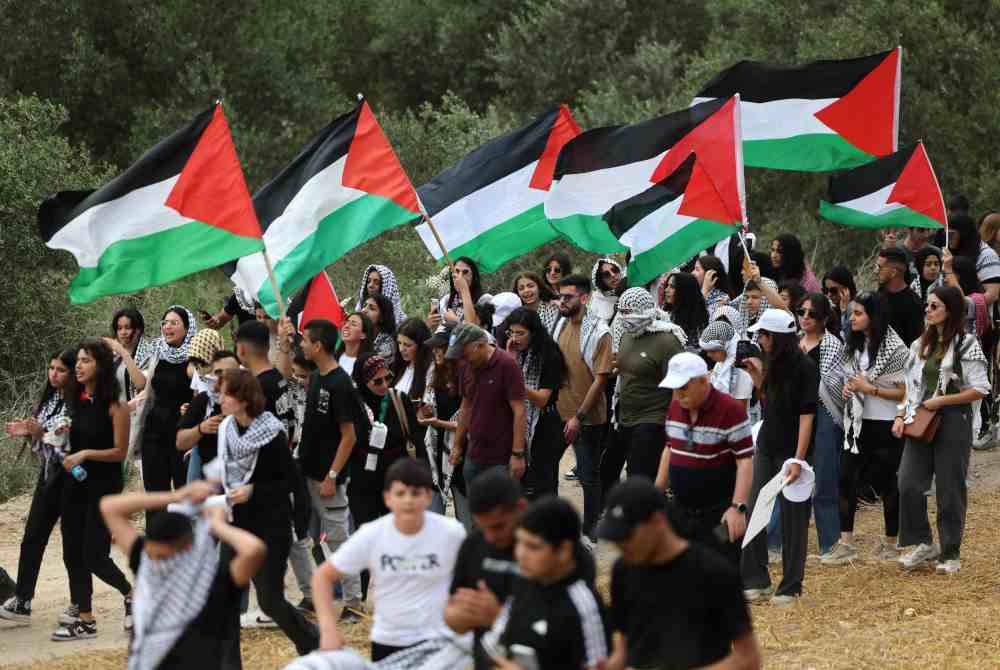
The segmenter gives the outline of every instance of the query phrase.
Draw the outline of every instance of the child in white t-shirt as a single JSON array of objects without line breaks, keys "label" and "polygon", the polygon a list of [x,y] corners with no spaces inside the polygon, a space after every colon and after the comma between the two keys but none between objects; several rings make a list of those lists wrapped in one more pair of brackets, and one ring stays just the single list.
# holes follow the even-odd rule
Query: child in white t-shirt
[{"label": "child in white t-shirt", "polygon": [[433,497],[433,483],[428,465],[405,456],[390,466],[386,474],[383,495],[390,514],[363,525],[314,573],[312,585],[321,637],[320,651],[339,650],[345,643],[337,628],[332,594],[334,583],[343,577],[370,570],[375,621],[371,632],[372,660],[377,661],[395,652],[441,635],[447,630],[443,618],[457,553],[466,535],[463,525],[453,519],[427,511]]}]

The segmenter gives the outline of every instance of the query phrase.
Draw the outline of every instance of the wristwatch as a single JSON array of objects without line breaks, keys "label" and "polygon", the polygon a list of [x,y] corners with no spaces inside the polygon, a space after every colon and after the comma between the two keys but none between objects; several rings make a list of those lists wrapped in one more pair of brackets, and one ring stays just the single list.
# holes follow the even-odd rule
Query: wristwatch
[{"label": "wristwatch", "polygon": [[331,469],[328,474],[328,478],[332,480],[336,481],[337,478],[339,474],[336,470],[332,469]]},{"label": "wristwatch", "polygon": [[746,513],[748,509],[747,505],[744,503],[731,502],[730,507],[736,509],[740,513]]},{"label": "wristwatch", "polygon": [[517,458],[522,459],[525,457],[525,453],[522,451],[518,452],[514,451],[511,452],[512,456]]}]

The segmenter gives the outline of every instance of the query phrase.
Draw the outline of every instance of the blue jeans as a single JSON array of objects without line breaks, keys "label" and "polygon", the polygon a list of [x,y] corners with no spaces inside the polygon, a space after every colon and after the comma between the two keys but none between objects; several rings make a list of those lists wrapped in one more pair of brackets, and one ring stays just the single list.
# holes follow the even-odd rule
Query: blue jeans
[{"label": "blue jeans", "polygon": [[606,425],[582,425],[574,444],[577,462],[576,469],[578,480],[583,490],[583,519],[582,530],[583,534],[591,536],[601,509],[601,485],[599,469],[601,455],[602,443],[607,431]]},{"label": "blue jeans", "polygon": [[463,476],[466,483],[467,492],[471,492],[471,488],[475,478],[482,474],[495,469],[505,472],[509,471],[508,465],[504,464],[495,464],[491,465],[474,463],[471,459],[466,458],[463,467]]},{"label": "blue jeans", "polygon": [[816,414],[816,427],[812,459],[816,477],[813,504],[820,554],[828,552],[838,541],[841,532],[839,510],[839,488],[840,462],[844,438],[843,431],[826,409],[821,404]]},{"label": "blue jeans", "polygon": [[196,445],[190,452],[187,465],[187,477],[186,481],[189,483],[203,478],[203,464],[198,447]]}]

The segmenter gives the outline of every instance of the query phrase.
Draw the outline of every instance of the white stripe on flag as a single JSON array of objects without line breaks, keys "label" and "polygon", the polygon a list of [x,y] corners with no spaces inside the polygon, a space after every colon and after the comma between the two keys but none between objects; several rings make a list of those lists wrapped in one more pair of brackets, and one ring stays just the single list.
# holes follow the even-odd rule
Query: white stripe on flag
[{"label": "white stripe on flag", "polygon": [[[744,141],[782,139],[803,135],[822,134],[837,134],[813,115],[834,102],[837,98],[815,100],[809,99],[784,99],[760,103],[741,100],[740,104],[742,135]],[[710,98],[695,98],[690,104],[694,105],[711,99]]]},{"label": "white stripe on flag", "polygon": [[666,155],[666,151],[652,158],[625,165],[582,173],[566,175],[552,185],[549,197],[545,201],[545,214],[550,219],[556,220],[576,214],[593,215],[602,215],[614,205],[645,191],[652,186],[650,179],[656,168]]},{"label": "white stripe on flag", "polygon": [[681,196],[652,212],[635,224],[620,238],[620,242],[631,249],[633,257],[651,249],[662,243],[668,238],[678,232],[695,219],[691,217],[677,214],[683,200]]},{"label": "white stripe on flag", "polygon": [[854,199],[838,203],[833,203],[838,206],[851,209],[875,216],[880,216],[905,206],[900,203],[887,204],[888,199],[896,183],[892,183],[876,191]]}]

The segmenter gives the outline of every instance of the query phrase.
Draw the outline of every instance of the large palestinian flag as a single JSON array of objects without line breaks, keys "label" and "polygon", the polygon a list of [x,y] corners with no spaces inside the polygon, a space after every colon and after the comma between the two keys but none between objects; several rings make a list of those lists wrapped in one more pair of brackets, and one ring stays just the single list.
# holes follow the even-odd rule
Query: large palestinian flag
[{"label": "large palestinian flag", "polygon": [[789,66],[743,61],[720,73],[696,96],[695,103],[714,98],[727,98],[738,93],[741,99],[744,161],[747,166],[800,171],[831,171],[851,168],[897,151],[898,141],[901,65],[900,47],[888,52],[854,59],[819,61],[803,65]]},{"label": "large palestinian flag", "polygon": [[632,285],[641,285],[737,231],[735,226],[745,221],[745,209],[738,95],[726,100],[713,100],[636,125],[608,127],[587,131],[566,145],[558,158],[551,193],[545,203],[545,212],[554,228],[565,238],[584,249],[595,253],[632,252],[628,272]]},{"label": "large palestinian flag", "polygon": [[890,155],[830,179],[829,202],[821,201],[819,213],[822,218],[849,226],[876,229],[898,227],[940,228],[946,226],[946,212],[942,193],[922,142],[918,142]]},{"label": "large palestinian flag", "polygon": [[60,192],[43,201],[38,213],[39,230],[46,246],[71,252],[76,258],[80,269],[70,285],[70,299],[74,304],[88,303],[102,296],[137,291],[147,287],[161,285],[262,249],[261,232],[221,104],[198,115],[190,124],[164,139],[109,183],[97,190]]},{"label": "large palestinian flag", "polygon": [[[567,107],[563,105],[549,110],[531,123],[492,140],[476,149],[418,189],[419,196],[451,256],[471,256],[484,271],[494,271],[508,261],[556,238],[557,234],[548,224],[542,207],[551,184],[554,167],[561,148],[581,132]],[[441,259],[443,254],[428,225],[424,223],[416,228],[434,259]]]},{"label": "large palestinian flag", "polygon": [[[417,197],[411,183],[366,101],[361,101],[353,111],[335,120],[315,137],[292,162],[254,196],[253,203],[264,232],[264,240],[282,296],[286,298],[332,263],[354,248],[384,232],[404,224],[419,216]],[[228,272],[236,285],[253,295],[273,317],[278,315],[278,308],[262,253],[240,259]]]}]

